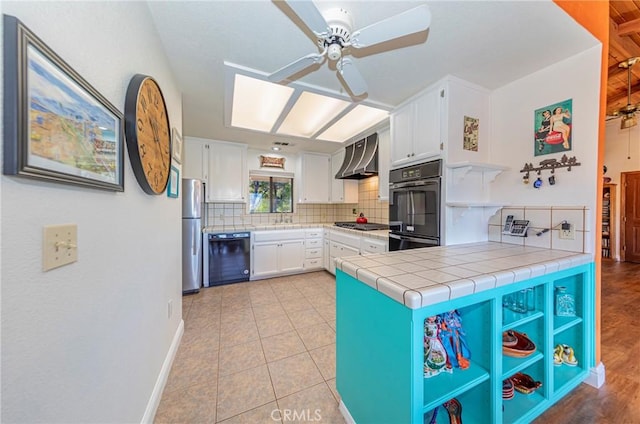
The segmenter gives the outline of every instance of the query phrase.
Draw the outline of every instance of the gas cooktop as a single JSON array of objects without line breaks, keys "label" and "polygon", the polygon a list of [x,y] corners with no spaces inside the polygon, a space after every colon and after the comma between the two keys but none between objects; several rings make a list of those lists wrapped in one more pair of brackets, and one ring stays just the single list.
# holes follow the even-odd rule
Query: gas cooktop
[{"label": "gas cooktop", "polygon": [[388,229],[390,227],[386,224],[370,223],[366,223],[344,222],[335,222],[334,225],[338,227],[346,228],[351,229],[363,231],[382,230]]}]

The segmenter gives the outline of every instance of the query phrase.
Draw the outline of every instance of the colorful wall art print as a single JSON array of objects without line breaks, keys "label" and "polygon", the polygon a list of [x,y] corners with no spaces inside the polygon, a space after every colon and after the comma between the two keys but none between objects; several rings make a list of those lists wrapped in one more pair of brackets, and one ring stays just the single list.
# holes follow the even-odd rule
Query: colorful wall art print
[{"label": "colorful wall art print", "polygon": [[534,156],[538,156],[569,151],[572,147],[572,99],[568,99],[536,110],[534,116]]},{"label": "colorful wall art print", "polygon": [[122,115],[115,107],[18,20],[13,16],[4,15],[4,41],[5,61],[4,88],[4,117],[3,174],[43,179],[95,188],[118,191],[124,191],[123,153],[124,147]]},{"label": "colorful wall art print", "polygon": [[478,139],[479,119],[470,117],[464,116],[464,122],[463,145],[463,149],[470,151],[478,151]]}]

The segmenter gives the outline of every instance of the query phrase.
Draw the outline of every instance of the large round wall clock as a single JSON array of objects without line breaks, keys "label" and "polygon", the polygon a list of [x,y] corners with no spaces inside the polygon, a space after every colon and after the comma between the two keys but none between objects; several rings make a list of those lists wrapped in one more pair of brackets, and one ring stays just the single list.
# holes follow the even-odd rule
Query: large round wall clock
[{"label": "large round wall clock", "polygon": [[164,192],[167,186],[171,165],[170,146],[171,142],[169,121],[165,101],[157,82],[153,78],[137,73],[131,80],[127,90],[125,102],[125,132],[128,152],[132,167],[137,180],[144,192],[148,194],[160,194]]}]

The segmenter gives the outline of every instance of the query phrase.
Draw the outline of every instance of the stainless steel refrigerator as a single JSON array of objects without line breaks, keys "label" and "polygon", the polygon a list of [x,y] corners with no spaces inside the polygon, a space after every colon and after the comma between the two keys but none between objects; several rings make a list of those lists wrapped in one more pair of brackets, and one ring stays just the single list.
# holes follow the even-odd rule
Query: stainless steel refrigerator
[{"label": "stainless steel refrigerator", "polygon": [[202,284],[203,269],[202,223],[204,200],[204,185],[202,181],[194,179],[182,179],[182,280],[183,294],[198,292]]}]

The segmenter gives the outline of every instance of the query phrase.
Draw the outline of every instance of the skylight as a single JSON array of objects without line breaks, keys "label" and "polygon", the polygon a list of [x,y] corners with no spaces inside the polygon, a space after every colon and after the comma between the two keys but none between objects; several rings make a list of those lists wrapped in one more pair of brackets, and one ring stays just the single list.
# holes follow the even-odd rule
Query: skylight
[{"label": "skylight", "polygon": [[231,121],[232,126],[266,132],[270,132],[281,113],[283,108],[287,105],[294,91],[293,88],[267,82],[242,75],[236,73],[235,78],[233,102],[233,111]]},{"label": "skylight", "polygon": [[303,92],[300,96],[280,127],[276,132],[283,134],[310,138],[327,125],[332,120],[349,106],[349,102],[342,100],[308,92]]},{"label": "skylight", "polygon": [[343,142],[357,135],[365,129],[369,128],[382,121],[388,117],[388,112],[380,109],[362,105],[358,105],[333,125],[317,137],[319,139],[336,142]]},{"label": "skylight", "polygon": [[226,63],[230,92],[226,93],[226,126],[253,130],[280,136],[290,136],[336,142],[347,142],[388,118],[390,107],[373,107],[377,104],[371,102],[368,106],[363,102],[355,103],[349,98],[339,93],[326,92],[319,88],[298,83],[283,85],[266,81],[265,75]]}]

